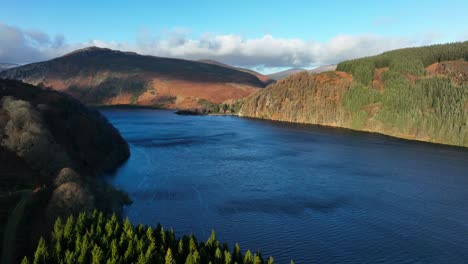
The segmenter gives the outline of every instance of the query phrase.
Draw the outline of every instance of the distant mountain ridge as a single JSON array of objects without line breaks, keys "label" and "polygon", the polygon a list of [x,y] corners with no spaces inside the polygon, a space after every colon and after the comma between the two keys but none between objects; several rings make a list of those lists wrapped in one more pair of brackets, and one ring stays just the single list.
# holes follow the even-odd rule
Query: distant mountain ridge
[{"label": "distant mountain ridge", "polygon": [[0,78],[17,79],[31,84],[48,87],[71,94],[86,104],[97,105],[138,105],[168,108],[196,108],[203,107],[204,102],[216,103],[243,98],[254,93],[267,85],[253,74],[230,67],[194,61],[141,55],[133,52],[125,52],[95,47],[88,47],[48,61],[29,64],[0,72]]},{"label": "distant mountain ridge", "polygon": [[1,71],[12,68],[20,66],[19,64],[11,63],[1,63],[0,61],[0,71]]},{"label": "distant mountain ridge", "polygon": [[203,60],[198,60],[198,62],[201,62],[216,65],[220,66],[234,69],[252,74],[254,75],[261,81],[266,85],[268,85],[274,82],[275,82],[275,80],[270,78],[266,75],[259,73],[253,70],[239,67],[236,67],[226,64],[213,60],[207,59]]},{"label": "distant mountain ridge", "polygon": [[328,71],[334,71],[338,65],[334,64],[332,65],[326,65],[322,66],[309,70],[304,69],[300,68],[294,68],[267,75],[270,78],[276,80],[280,80],[288,77],[294,74],[296,74],[300,72],[305,72],[314,73],[314,74],[323,72]]},{"label": "distant mountain ridge", "polygon": [[337,64],[333,64],[331,65],[327,65],[321,66],[307,71],[310,73],[320,73],[328,71],[335,71],[337,67]]},{"label": "distant mountain ridge", "polygon": [[285,78],[289,76],[300,72],[307,71],[306,69],[298,68],[294,68],[290,69],[274,73],[266,75],[270,78],[276,80],[280,80]]}]

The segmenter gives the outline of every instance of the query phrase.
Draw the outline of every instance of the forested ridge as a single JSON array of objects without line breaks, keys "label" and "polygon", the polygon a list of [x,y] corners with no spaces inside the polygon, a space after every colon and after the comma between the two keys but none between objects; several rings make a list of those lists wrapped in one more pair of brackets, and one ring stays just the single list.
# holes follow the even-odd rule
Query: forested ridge
[{"label": "forested ridge", "polygon": [[372,80],[376,68],[380,68],[389,67],[390,71],[398,72],[402,74],[413,74],[419,76],[425,75],[425,67],[437,62],[450,61],[463,59],[468,60],[468,41],[464,42],[434,45],[422,47],[408,48],[385,52],[380,55],[346,61],[339,63],[336,70],[351,73],[356,81],[368,86]]},{"label": "forested ridge", "polygon": [[239,115],[277,120],[336,126],[380,133],[405,138],[468,147],[468,41],[464,42],[403,49],[386,52],[380,55],[341,62],[337,67],[336,73],[349,73],[352,77],[352,83],[345,83],[346,76],[338,74],[325,73],[317,75],[298,74],[270,86],[264,90],[246,99]]},{"label": "forested ridge", "polygon": [[231,252],[227,244],[221,244],[217,239],[214,230],[206,242],[199,242],[193,235],[176,238],[173,229],[167,230],[160,225],[155,228],[141,225],[133,226],[128,219],[121,221],[115,214],[107,218],[102,212],[94,211],[88,214],[82,212],[76,217],[70,216],[66,219],[57,218],[49,239],[41,238],[33,255],[24,257],[22,263],[46,264],[59,263],[105,263],[109,264],[124,263],[162,263],[169,264],[182,263],[191,264],[202,263],[225,264],[251,264],[274,263],[273,257],[263,258],[260,252],[243,251],[237,243]]}]

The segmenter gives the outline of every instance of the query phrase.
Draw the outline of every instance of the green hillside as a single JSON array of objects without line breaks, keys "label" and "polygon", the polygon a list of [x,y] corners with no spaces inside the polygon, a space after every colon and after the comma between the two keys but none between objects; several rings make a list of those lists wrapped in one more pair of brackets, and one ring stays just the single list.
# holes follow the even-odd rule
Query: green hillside
[{"label": "green hillside", "polygon": [[[380,133],[403,138],[468,147],[468,42],[403,49],[387,52],[380,55],[347,61],[338,64],[336,74],[325,73],[314,76],[301,74],[295,75],[270,86],[245,100],[239,115],[268,119],[335,126]],[[351,85],[345,82],[352,77]]]},{"label": "green hillside", "polygon": [[448,61],[452,61],[462,59],[468,60],[468,41],[463,42],[412,48],[408,48],[385,52],[380,55],[358,59],[346,61],[339,63],[336,70],[351,73],[356,81],[368,86],[373,78],[375,69],[387,67],[392,71],[398,72],[402,74],[413,74],[417,76],[423,76],[425,73],[425,67],[437,62]]}]

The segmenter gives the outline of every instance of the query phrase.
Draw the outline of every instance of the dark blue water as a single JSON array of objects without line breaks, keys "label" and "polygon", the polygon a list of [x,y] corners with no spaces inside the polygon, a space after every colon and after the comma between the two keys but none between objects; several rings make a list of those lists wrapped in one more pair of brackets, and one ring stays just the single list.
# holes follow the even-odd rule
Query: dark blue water
[{"label": "dark blue water", "polygon": [[264,256],[273,255],[276,263],[288,263],[291,258],[297,263],[468,263],[468,150],[400,140],[383,136],[337,129],[301,126],[224,116],[179,116],[170,111],[152,110],[120,110],[102,110],[130,143],[132,155],[127,163],[118,170],[111,182],[128,192],[134,203],[125,210],[132,222],[153,225],[158,223],[175,229],[177,235],[192,233],[204,241],[215,228],[219,240],[232,244],[239,242],[242,249],[261,250]]}]

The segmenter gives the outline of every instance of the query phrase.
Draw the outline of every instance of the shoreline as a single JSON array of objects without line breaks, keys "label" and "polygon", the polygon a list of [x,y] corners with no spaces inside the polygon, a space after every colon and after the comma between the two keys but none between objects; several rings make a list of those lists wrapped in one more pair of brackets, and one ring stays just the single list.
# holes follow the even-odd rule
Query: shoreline
[{"label": "shoreline", "polygon": [[[192,110],[171,108],[164,108],[155,106],[133,105],[99,105],[93,106],[89,106],[95,109],[146,109],[159,110],[174,111],[174,114],[182,115],[203,116],[236,116],[242,118],[258,120],[281,123],[285,123],[290,124],[306,126],[316,126],[328,128],[341,129],[357,132],[382,135],[383,136],[394,138],[402,140],[423,143],[427,143],[436,145],[462,149],[467,150],[468,147],[464,146],[425,140],[416,138],[411,138],[388,134],[376,131],[368,130],[363,130],[355,129],[348,127],[329,125],[313,123],[296,122],[292,121],[278,120],[269,119],[267,118],[253,117],[236,114],[228,113],[200,113]],[[187,113],[176,113],[179,111],[187,111]]]}]

